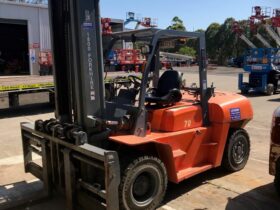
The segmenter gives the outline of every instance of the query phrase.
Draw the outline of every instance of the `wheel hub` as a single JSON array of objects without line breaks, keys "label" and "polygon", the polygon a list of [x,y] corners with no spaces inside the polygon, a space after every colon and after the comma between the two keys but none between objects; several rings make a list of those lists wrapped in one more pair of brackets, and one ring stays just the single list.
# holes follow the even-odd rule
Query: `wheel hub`
[{"label": "wheel hub", "polygon": [[236,142],[233,147],[233,158],[236,163],[240,163],[244,160],[245,156],[245,148],[246,146],[244,141],[240,140],[241,141]]},{"label": "wheel hub", "polygon": [[135,195],[136,196],[142,196],[146,194],[149,190],[150,182],[147,176],[143,175],[140,175],[136,180],[133,187],[133,192]]},{"label": "wheel hub", "polygon": [[158,188],[158,183],[156,174],[151,171],[148,170],[141,173],[136,177],[131,190],[131,194],[136,203],[138,203],[138,205],[145,205],[151,202],[153,198],[153,197],[156,193]]}]

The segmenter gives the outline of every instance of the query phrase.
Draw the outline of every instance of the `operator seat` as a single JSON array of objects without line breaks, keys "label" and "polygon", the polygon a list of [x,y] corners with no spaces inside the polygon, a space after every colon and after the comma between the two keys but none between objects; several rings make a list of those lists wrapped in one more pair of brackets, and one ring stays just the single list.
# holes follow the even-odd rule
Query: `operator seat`
[{"label": "operator seat", "polygon": [[182,75],[180,72],[172,70],[166,70],[159,79],[157,88],[153,88],[152,90],[147,92],[145,99],[146,102],[151,103],[155,103],[159,105],[164,105],[164,106],[173,104],[180,101],[182,98],[182,94],[180,90],[182,83]]}]

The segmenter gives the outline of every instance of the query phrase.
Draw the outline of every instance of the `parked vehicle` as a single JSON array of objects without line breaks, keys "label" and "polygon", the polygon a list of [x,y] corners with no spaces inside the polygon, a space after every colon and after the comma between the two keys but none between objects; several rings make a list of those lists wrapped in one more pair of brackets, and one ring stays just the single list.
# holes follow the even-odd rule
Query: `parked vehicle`
[{"label": "parked vehicle", "polygon": [[243,78],[243,73],[239,74],[239,88],[244,95],[251,91],[258,92],[266,93],[267,95],[271,95],[279,91],[280,87],[280,48],[255,48],[248,50],[247,54],[245,58],[244,68],[245,72],[249,73],[249,81],[244,83]]},{"label": "parked vehicle", "polygon": [[228,58],[227,62],[227,66],[232,67],[234,66],[234,59],[235,58],[232,57]]},{"label": "parked vehicle", "polygon": [[271,132],[271,141],[270,148],[269,167],[269,173],[274,176],[275,176],[274,184],[276,189],[280,196],[280,107],[278,107],[275,111],[273,115],[272,125]]}]

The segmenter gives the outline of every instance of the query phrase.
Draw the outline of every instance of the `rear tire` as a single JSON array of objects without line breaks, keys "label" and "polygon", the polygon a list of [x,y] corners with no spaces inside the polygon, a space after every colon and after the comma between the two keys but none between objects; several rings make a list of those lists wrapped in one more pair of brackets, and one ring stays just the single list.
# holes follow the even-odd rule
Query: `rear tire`
[{"label": "rear tire", "polygon": [[234,172],[242,170],[245,166],[249,158],[250,150],[250,141],[248,133],[243,129],[238,129],[230,131],[225,148],[222,163],[222,167],[226,169],[226,170],[230,172]]},{"label": "rear tire", "polygon": [[247,95],[249,91],[247,89],[243,89],[242,91],[241,89],[241,94],[243,95]]},{"label": "rear tire", "polygon": [[245,83],[244,81],[243,86],[244,86],[241,90],[241,94],[245,94],[245,95],[249,93],[249,89],[248,91],[249,87],[249,83]]},{"label": "rear tire", "polygon": [[270,84],[267,85],[267,89],[266,94],[269,96],[273,95],[275,91],[274,85],[270,83]]},{"label": "rear tire", "polygon": [[167,175],[165,167],[163,163],[158,158],[149,156],[143,156],[137,158],[131,163],[128,166],[123,172],[122,179],[119,190],[120,192],[120,205],[121,209],[130,210],[152,210],[157,208],[162,201],[164,197],[166,191],[167,185]]}]

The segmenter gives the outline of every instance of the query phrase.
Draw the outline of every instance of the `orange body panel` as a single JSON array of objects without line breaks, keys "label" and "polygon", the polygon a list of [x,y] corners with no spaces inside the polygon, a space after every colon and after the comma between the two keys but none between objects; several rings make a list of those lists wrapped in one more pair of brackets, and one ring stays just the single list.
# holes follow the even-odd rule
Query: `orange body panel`
[{"label": "orange body panel", "polygon": [[220,166],[222,159],[229,129],[237,126],[244,127],[247,122],[252,119],[253,113],[251,105],[248,99],[238,94],[226,93],[216,93],[216,96],[211,98],[209,102],[209,112],[210,126],[203,127],[202,122],[202,111],[200,105],[195,102],[194,97],[185,93],[182,100],[178,103],[171,107],[156,109],[148,109],[148,121],[151,125],[151,132],[144,137],[140,137],[132,135],[123,135],[111,136],[110,140],[136,148],[146,151],[150,148],[151,144],[155,145],[156,150],[155,152],[164,163],[167,169],[169,180],[173,182],[177,183],[185,179],[212,168]]},{"label": "orange body panel", "polygon": [[253,110],[251,105],[248,99],[245,97],[238,94],[232,93],[221,92],[217,92],[215,97],[212,97],[209,101],[209,113],[210,121],[212,122],[225,123],[229,123],[233,121],[231,118],[230,114],[230,110],[235,108],[239,108],[240,110],[240,120],[251,120],[253,117]]},{"label": "orange body panel", "polygon": [[195,106],[190,104],[179,104],[170,108],[167,108],[152,110],[149,111],[149,119],[151,119],[151,124],[152,130],[165,131],[169,132],[182,130],[189,129],[202,126],[202,122],[201,107],[198,105]]}]

